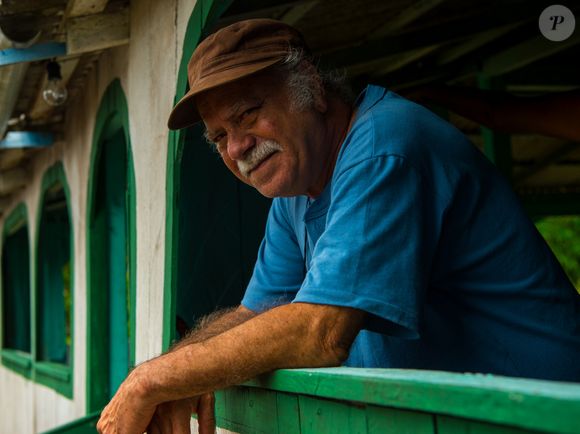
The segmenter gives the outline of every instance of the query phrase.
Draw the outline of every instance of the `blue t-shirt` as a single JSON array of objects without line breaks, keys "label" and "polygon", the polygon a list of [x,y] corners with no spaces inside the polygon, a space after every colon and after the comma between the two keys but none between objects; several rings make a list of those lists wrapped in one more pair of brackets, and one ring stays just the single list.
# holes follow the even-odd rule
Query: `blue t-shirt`
[{"label": "blue t-shirt", "polygon": [[274,199],[257,262],[242,304],[256,312],[291,301],[354,307],[366,311],[370,318],[352,346],[347,366],[410,368],[486,373],[563,380],[580,380],[580,298],[539,233],[523,211],[509,184],[458,130],[424,108],[382,88],[370,85],[357,101],[356,119],[341,148],[331,180],[321,195],[313,201],[304,196]]}]

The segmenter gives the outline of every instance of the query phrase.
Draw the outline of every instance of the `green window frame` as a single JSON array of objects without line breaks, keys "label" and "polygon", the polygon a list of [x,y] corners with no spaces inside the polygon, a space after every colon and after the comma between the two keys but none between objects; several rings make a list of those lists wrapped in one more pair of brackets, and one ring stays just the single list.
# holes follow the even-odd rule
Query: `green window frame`
[{"label": "green window frame", "polygon": [[[212,237],[210,225],[215,225],[215,221],[206,224],[202,215],[186,224],[197,226],[185,232],[183,223],[187,216],[196,215],[186,210],[194,205],[180,198],[189,193],[181,187],[182,183],[196,182],[204,176],[199,174],[211,170],[216,166],[204,151],[199,149],[192,150],[185,143],[198,140],[202,133],[196,127],[169,132],[167,163],[165,266],[163,328],[163,348],[167,349],[171,343],[194,319],[218,306],[231,305],[240,296],[238,292],[239,282],[244,282],[251,273],[252,264],[248,266],[251,257],[255,252],[253,238],[258,235],[253,233],[241,240],[232,253],[232,260],[239,263],[235,273],[237,282],[220,282],[224,284],[211,294],[207,294],[207,286],[216,282],[202,273],[198,276],[190,276],[186,286],[197,294],[187,293],[184,289],[184,263],[183,256],[190,256],[188,265],[203,269],[210,261],[203,258],[199,251],[184,246],[184,242],[210,246],[214,243],[220,244],[220,236]],[[233,1],[200,0],[195,4],[187,26],[177,81],[175,103],[181,99],[188,90],[187,75],[187,65],[193,52],[206,33],[217,21],[220,16],[229,8]],[[219,179],[223,191],[233,193],[237,187],[238,206],[232,204],[222,207],[206,205],[212,201],[212,197],[200,198],[199,202],[204,204],[203,210],[217,216],[231,227],[232,219],[242,219],[247,215],[245,201],[255,201],[247,186],[227,186],[228,180]],[[181,170],[182,160],[190,157],[193,152],[197,163],[195,180],[190,179],[192,174]],[[217,275],[216,270],[206,269],[207,273]],[[217,281],[223,280],[224,274],[222,270],[222,276],[216,277]],[[198,147],[204,145],[198,143],[187,143]],[[213,249],[219,249],[220,245],[214,245]],[[196,301],[192,308],[192,296]],[[230,211],[238,215],[230,215]]]},{"label": "green window frame", "polygon": [[[124,371],[135,364],[135,341],[136,319],[135,309],[136,291],[136,193],[133,157],[129,131],[129,118],[127,101],[119,79],[115,79],[110,83],[101,100],[97,114],[93,135],[87,191],[86,236],[87,299],[86,372],[86,405],[87,413],[98,411],[108,402]],[[125,274],[119,273],[120,264],[118,260],[111,266],[108,253],[117,246],[124,250]],[[110,320],[128,332],[128,354],[121,354],[120,348],[127,343],[123,333],[111,331]],[[110,295],[110,279],[116,277],[126,292],[121,296],[117,292],[115,297]],[[112,223],[124,234],[116,238],[115,246],[111,247],[111,240],[106,238]],[[113,200],[110,194],[120,182],[124,184],[124,198],[117,194]],[[115,168],[115,180],[103,168],[107,158]],[[111,213],[112,202],[124,202],[125,216],[120,215],[122,206],[114,206],[115,211]],[[125,226],[121,228],[119,222],[125,218]],[[122,238],[127,242],[119,244]],[[107,288],[106,294],[102,288]]]},{"label": "green window frame", "polygon": [[7,368],[27,378],[32,378],[32,354],[33,342],[31,321],[32,317],[30,266],[30,242],[28,226],[27,208],[24,203],[19,203],[5,220],[2,235],[1,312],[2,316],[1,351],[2,364]]},{"label": "green window frame", "polygon": [[70,207],[70,191],[62,162],[57,162],[47,170],[43,176],[39,201],[36,226],[36,240],[34,276],[34,310],[35,314],[34,374],[36,382],[51,388],[68,398],[73,398],[74,338],[74,243],[73,223]]}]

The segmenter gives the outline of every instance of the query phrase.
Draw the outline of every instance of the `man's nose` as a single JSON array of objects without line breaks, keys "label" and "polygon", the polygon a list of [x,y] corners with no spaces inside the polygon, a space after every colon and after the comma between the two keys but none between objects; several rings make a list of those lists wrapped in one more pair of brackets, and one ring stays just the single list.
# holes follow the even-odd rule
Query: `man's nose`
[{"label": "man's nose", "polygon": [[239,160],[243,159],[247,151],[254,146],[254,140],[252,136],[243,132],[230,132],[228,136],[228,143],[227,148],[228,156],[233,160]]}]

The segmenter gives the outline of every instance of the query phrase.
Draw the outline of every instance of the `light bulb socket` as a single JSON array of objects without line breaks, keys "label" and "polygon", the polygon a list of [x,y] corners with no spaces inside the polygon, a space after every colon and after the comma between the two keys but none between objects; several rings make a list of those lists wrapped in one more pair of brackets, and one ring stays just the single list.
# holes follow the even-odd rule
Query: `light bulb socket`
[{"label": "light bulb socket", "polygon": [[48,80],[52,80],[56,79],[60,80],[62,79],[61,70],[59,63],[53,60],[52,60],[47,63],[46,67],[48,76]]}]

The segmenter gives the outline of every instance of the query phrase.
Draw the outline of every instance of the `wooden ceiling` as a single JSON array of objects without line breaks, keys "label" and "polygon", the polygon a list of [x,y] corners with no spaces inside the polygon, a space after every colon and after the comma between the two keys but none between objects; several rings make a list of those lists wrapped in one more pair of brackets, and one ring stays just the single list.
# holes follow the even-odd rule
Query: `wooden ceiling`
[{"label": "wooden ceiling", "polygon": [[[244,18],[269,17],[283,20],[299,28],[324,67],[344,69],[358,91],[369,81],[402,92],[415,86],[425,84],[455,84],[476,87],[479,74],[491,77],[506,91],[523,95],[534,95],[580,88],[580,75],[576,66],[580,51],[580,29],[565,42],[551,43],[542,38],[538,28],[538,18],[542,10],[554,2],[542,0],[304,0],[222,0],[231,4],[217,22],[216,28]],[[66,42],[68,51],[61,61],[71,100],[83,90],[86,73],[98,59],[101,50],[129,41],[118,33],[120,16],[127,20],[129,0],[1,0],[0,25],[4,28],[32,27],[42,30],[40,41]],[[580,148],[577,144],[531,135],[513,135],[511,139],[514,187],[522,194],[553,193],[580,194]],[[43,104],[39,95],[45,79],[45,60],[30,63],[9,124],[8,130],[38,130],[54,132],[59,137],[63,125],[65,108],[52,109]],[[15,169],[26,169],[27,161],[42,150],[17,150],[0,150],[0,190],[3,176]],[[483,146],[479,125],[451,113],[448,118],[468,135],[477,146]],[[104,43],[94,34],[78,33],[72,38],[75,29],[91,27],[91,16],[110,24],[111,31],[100,30],[100,34],[113,35]],[[0,191],[0,211],[13,191]],[[580,18],[580,1],[567,5]]]},{"label": "wooden ceiling", "polygon": [[[5,37],[16,42],[32,39],[29,44],[14,44],[14,48],[36,53],[35,48],[47,43],[59,43],[66,47],[66,54],[57,56],[69,96],[66,104],[71,104],[83,90],[88,71],[92,68],[104,49],[128,43],[129,39],[128,15],[129,11],[129,0],[1,0],[0,5],[0,28]],[[48,106],[42,98],[42,91],[47,79],[46,72],[47,58],[37,55],[37,59],[27,63],[15,104],[6,126],[6,132],[19,131],[51,133],[57,142],[61,140],[67,105],[56,107]],[[27,184],[29,178],[27,172],[30,160],[43,149],[0,149],[0,213],[10,202],[10,196]],[[0,66],[0,75],[3,69],[11,66]],[[0,100],[4,96],[0,89]],[[9,87],[17,84],[8,83]]]},{"label": "wooden ceiling", "polygon": [[[329,1],[317,0],[295,1],[235,0],[218,23],[216,28],[244,18],[267,17],[285,20],[299,28],[323,67],[345,69],[356,90],[360,90],[368,83],[380,84],[400,93],[419,85],[444,84],[477,87],[478,77],[485,74],[507,92],[524,96],[580,89],[580,74],[577,66],[580,55],[580,30],[567,40],[557,43],[546,40],[539,31],[538,18],[543,10],[555,2],[547,0],[337,0]],[[580,194],[580,144],[528,134],[511,135],[513,185],[521,195]],[[476,146],[484,148],[480,126],[451,112],[448,119],[469,136]],[[580,2],[566,2],[576,17],[580,17]]]}]

